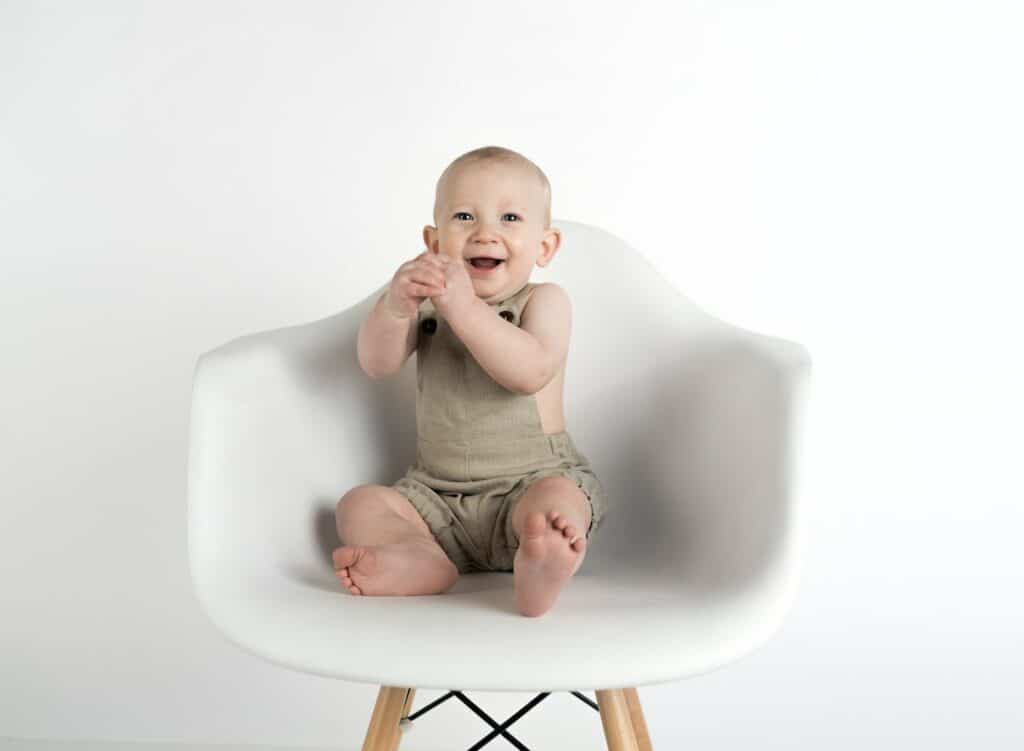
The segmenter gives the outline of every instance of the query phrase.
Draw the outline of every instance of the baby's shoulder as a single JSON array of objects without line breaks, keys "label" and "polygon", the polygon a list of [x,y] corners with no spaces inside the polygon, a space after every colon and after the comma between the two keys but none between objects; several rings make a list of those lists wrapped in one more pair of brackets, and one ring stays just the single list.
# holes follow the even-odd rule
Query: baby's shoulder
[{"label": "baby's shoulder", "polygon": [[544,317],[550,318],[563,317],[568,317],[571,312],[571,303],[567,292],[559,284],[552,282],[535,283],[522,306],[522,319]]},{"label": "baby's shoulder", "polygon": [[554,282],[541,282],[539,283],[531,283],[531,287],[527,290],[526,301],[526,305],[536,300],[561,300],[568,302],[569,299],[568,294],[561,286]]}]

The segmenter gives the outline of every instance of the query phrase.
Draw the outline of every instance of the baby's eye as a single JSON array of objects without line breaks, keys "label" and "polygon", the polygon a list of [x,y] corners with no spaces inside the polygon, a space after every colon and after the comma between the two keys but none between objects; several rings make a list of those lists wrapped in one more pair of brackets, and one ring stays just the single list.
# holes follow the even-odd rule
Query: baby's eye
[{"label": "baby's eye", "polygon": [[456,212],[455,217],[455,218],[459,218],[461,216],[471,217],[471,215],[467,212]]},{"label": "baby's eye", "polygon": [[503,216],[508,217],[513,217],[517,220],[521,220],[521,216],[520,218],[519,215],[512,213],[508,213]]}]

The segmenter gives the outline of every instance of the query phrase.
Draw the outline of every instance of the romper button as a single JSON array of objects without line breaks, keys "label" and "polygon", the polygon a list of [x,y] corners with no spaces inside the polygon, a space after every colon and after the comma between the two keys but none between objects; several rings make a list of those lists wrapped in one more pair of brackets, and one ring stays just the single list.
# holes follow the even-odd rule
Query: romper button
[{"label": "romper button", "polygon": [[422,321],[421,326],[421,331],[426,334],[432,334],[436,331],[437,325],[436,319],[432,318],[427,318]]},{"label": "romper button", "polygon": [[499,315],[506,320],[510,322],[514,322],[514,314],[510,311],[504,310],[500,311]]}]

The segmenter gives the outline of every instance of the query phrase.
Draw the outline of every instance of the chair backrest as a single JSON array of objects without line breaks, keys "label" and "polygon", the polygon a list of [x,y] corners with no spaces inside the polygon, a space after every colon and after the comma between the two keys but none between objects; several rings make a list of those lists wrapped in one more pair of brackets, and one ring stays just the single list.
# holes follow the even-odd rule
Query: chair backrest
[{"label": "chair backrest", "polygon": [[[317,581],[337,542],[333,513],[338,498],[353,486],[368,483],[391,485],[415,459],[416,355],[392,378],[372,382],[359,368],[356,352],[357,330],[386,286],[380,285],[358,303],[333,316],[309,323],[241,337],[201,356],[196,368],[190,446],[190,504],[215,503],[218,508],[189,513],[193,565],[216,562],[225,568],[254,566],[248,545],[259,548],[263,565],[283,566],[297,576]],[[720,512],[704,502],[684,503],[688,484],[715,494],[702,467],[713,465],[723,411],[733,409],[730,399],[709,406],[705,386],[719,378],[708,352],[730,356],[733,327],[703,312],[668,282],[644,257],[611,234],[590,226],[562,221],[563,245],[549,268],[535,270],[532,282],[556,281],[570,294],[574,322],[565,384],[566,427],[608,491],[611,511],[589,550],[583,569],[610,569],[624,556],[649,558],[652,565],[678,561],[700,543],[694,536],[685,547],[673,536],[682,522],[696,527]],[[714,470],[727,478],[728,466]],[[762,514],[752,505],[743,513]]]}]

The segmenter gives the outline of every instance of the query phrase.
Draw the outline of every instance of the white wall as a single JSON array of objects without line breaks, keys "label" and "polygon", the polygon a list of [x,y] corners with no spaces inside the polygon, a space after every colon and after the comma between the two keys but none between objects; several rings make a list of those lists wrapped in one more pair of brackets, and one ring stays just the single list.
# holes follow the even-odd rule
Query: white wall
[{"label": "white wall", "polygon": [[[401,261],[420,252],[437,174],[458,153],[486,144],[507,145],[538,161],[553,182],[555,217],[598,224],[633,243],[701,307],[736,324],[805,343],[815,360],[807,459],[807,559],[802,594],[783,632],[769,646],[727,669],[677,684],[640,689],[657,748],[903,749],[1020,748],[1024,729],[1014,715],[1024,681],[1022,571],[1020,267],[1024,196],[1022,11],[1013,2],[820,2],[622,3],[613,10],[585,2],[94,3],[6,2],[0,5],[0,378],[0,526],[0,736],[360,747],[376,688],[287,671],[237,651],[207,621],[192,594],[186,558],[185,445],[192,371],[197,355],[241,334],[315,320],[344,309],[387,280]],[[534,748],[599,748],[602,733],[595,713],[566,694],[526,716],[517,734]],[[466,747],[482,735],[482,722],[450,703],[425,718],[403,749]],[[475,698],[503,717],[530,697],[486,693]],[[572,740],[559,746],[549,724],[557,716]]]}]

